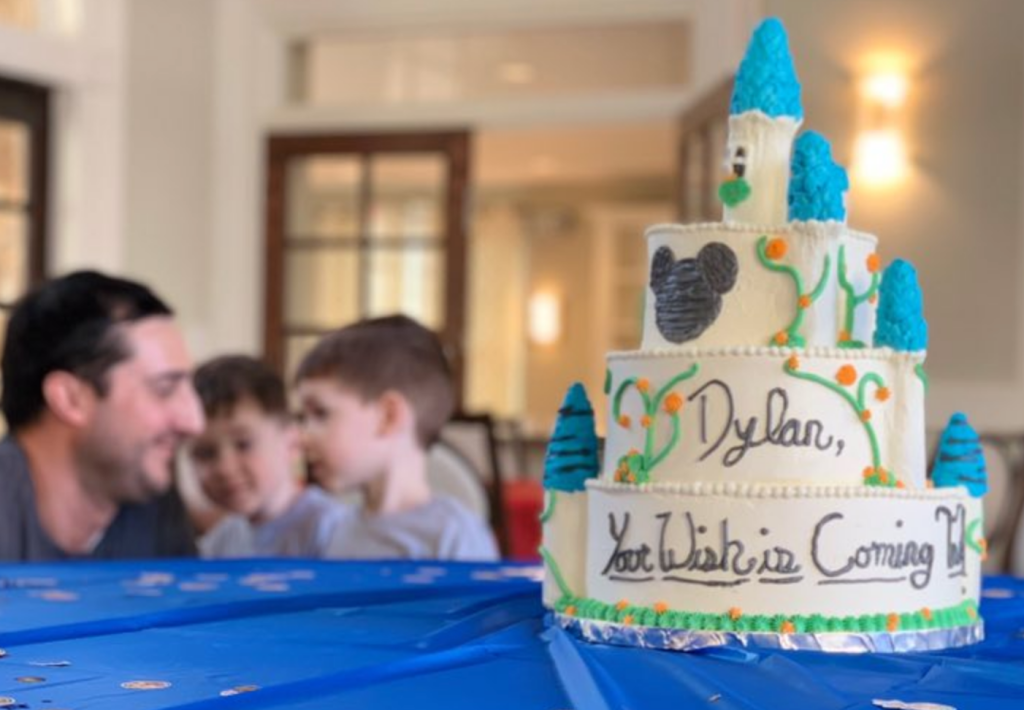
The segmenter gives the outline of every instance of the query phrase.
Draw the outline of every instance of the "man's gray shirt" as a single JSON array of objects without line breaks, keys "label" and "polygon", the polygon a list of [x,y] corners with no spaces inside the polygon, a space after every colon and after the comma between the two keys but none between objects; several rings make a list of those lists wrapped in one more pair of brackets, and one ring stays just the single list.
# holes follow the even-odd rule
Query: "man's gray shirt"
[{"label": "man's gray shirt", "polygon": [[123,505],[91,554],[78,556],[67,554],[56,545],[42,527],[39,521],[34,488],[27,458],[14,437],[7,435],[0,443],[0,561],[53,561],[71,559],[133,559],[176,556],[190,556],[195,554],[194,539],[182,501],[174,489],[151,503]]}]

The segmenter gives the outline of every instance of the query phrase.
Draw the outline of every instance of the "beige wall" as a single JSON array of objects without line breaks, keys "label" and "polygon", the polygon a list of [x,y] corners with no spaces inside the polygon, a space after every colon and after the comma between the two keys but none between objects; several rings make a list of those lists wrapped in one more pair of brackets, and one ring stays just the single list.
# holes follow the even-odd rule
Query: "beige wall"
[{"label": "beige wall", "polygon": [[1024,293],[1021,200],[1024,189],[1024,4],[1013,0],[985,0],[970,3],[954,0],[832,0],[815,4],[801,0],[765,0],[765,13],[780,17],[787,26],[798,73],[804,89],[805,125],[829,136],[839,161],[850,164],[858,106],[855,81],[872,52],[899,52],[909,58],[910,78],[905,127],[914,168],[905,184],[883,194],[856,187],[850,197],[850,225],[879,235],[882,258],[906,257],[918,267],[930,329],[928,369],[935,385],[929,403],[929,425],[938,426],[952,407],[962,407],[986,428],[1024,422],[1021,374]]},{"label": "beige wall", "polygon": [[206,324],[215,305],[209,301],[209,283],[225,275],[211,273],[209,255],[212,176],[210,120],[212,115],[213,11],[207,0],[132,0],[128,17],[126,196],[124,273],[148,282],[175,310],[198,357],[206,355]]}]

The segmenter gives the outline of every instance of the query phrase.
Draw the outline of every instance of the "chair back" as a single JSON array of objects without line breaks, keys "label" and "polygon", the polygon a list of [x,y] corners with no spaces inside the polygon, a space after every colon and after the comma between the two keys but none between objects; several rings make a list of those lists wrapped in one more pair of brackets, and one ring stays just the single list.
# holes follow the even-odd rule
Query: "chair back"
[{"label": "chair back", "polygon": [[457,500],[483,520],[489,521],[491,516],[490,503],[486,490],[482,483],[479,471],[466,456],[443,440],[433,445],[428,453],[427,462],[427,478],[432,492],[449,496]]},{"label": "chair back", "polygon": [[490,414],[473,414],[459,413],[442,428],[440,441],[463,456],[472,466],[476,473],[478,481],[482,484],[488,504],[488,513],[485,517],[494,532],[501,555],[507,554],[507,536],[503,495],[503,486],[504,477],[499,457],[494,422]]}]

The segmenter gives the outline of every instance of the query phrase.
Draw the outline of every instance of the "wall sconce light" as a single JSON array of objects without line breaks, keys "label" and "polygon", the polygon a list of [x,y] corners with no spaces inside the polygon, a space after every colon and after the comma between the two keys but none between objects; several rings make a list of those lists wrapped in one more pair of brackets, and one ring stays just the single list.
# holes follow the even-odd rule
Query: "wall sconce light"
[{"label": "wall sconce light", "polygon": [[528,334],[531,342],[537,345],[547,346],[557,343],[561,335],[561,298],[553,291],[542,290],[533,293],[529,299],[528,308]]},{"label": "wall sconce light", "polygon": [[909,165],[902,127],[903,110],[908,89],[907,77],[901,73],[889,71],[868,75],[860,85],[860,124],[854,147],[854,170],[860,182],[871,187],[885,187],[898,183],[907,176]]}]

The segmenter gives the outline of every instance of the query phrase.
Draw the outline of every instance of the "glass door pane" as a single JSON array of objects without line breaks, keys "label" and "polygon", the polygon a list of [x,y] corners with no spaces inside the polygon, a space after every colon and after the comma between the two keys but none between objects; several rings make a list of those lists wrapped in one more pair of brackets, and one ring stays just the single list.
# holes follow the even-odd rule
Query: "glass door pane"
[{"label": "glass door pane", "polygon": [[443,239],[445,231],[444,216],[444,205],[446,193],[446,162],[444,156],[435,154],[415,155],[375,155],[371,164],[370,239]]},{"label": "glass door pane", "polygon": [[402,313],[419,321],[428,327],[437,330],[443,326],[444,263],[442,250],[412,247],[391,249],[379,248],[373,249],[369,255],[369,302],[366,316],[378,316]]},{"label": "glass door pane", "polygon": [[296,328],[330,330],[358,319],[362,315],[359,302],[360,268],[360,258],[357,248],[342,247],[337,249],[291,249],[286,254],[285,330],[290,331]]},{"label": "glass door pane", "polygon": [[360,203],[362,172],[362,160],[357,156],[341,156],[320,155],[295,159],[288,165],[288,211],[286,221],[286,239],[290,241],[333,240],[352,240],[360,238]]}]

